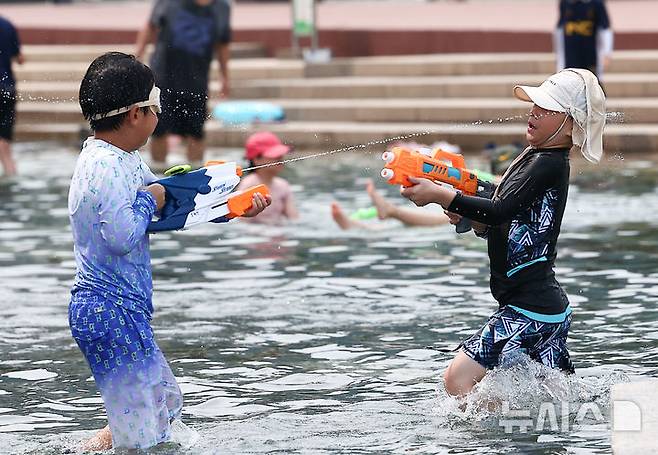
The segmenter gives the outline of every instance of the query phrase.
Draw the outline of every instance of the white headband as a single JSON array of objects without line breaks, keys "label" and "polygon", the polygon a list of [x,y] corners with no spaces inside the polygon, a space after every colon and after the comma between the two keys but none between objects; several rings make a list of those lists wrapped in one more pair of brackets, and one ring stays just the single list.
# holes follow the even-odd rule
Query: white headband
[{"label": "white headband", "polygon": [[91,117],[91,120],[100,120],[109,117],[115,116],[127,112],[134,107],[148,107],[153,106],[156,113],[161,113],[162,111],[160,99],[160,89],[154,85],[150,92],[147,100],[133,104],[132,105],[113,110],[109,112],[101,114],[97,114]]}]

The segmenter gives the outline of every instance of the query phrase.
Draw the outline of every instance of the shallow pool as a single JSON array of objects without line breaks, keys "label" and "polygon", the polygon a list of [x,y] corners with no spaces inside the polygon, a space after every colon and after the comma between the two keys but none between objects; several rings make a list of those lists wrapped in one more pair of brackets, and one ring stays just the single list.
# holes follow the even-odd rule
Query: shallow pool
[{"label": "shallow pool", "polygon": [[[164,448],[161,453],[492,453],[610,453],[609,390],[614,383],[658,374],[658,240],[654,232],[658,224],[655,163],[614,156],[605,159],[603,167],[576,164],[559,247],[557,275],[569,294],[574,311],[570,348],[578,375],[573,379],[523,363],[490,375],[462,412],[442,391],[440,372],[447,366],[459,341],[481,326],[496,306],[488,291],[486,244],[470,235],[456,237],[451,227],[405,228],[391,221],[372,231],[339,231],[330,217],[329,204],[336,199],[349,211],[369,205],[363,186],[366,177],[376,178],[381,166],[377,153],[346,153],[296,163],[286,171],[295,188],[303,219],[299,224],[276,228],[233,223],[153,236],[155,333],[185,393],[184,421],[202,436],[192,448]],[[103,409],[88,368],[71,337],[67,323],[68,293],[75,270],[65,197],[76,153],[44,144],[17,147],[24,180],[0,183],[0,453],[60,454],[105,424]],[[523,434],[513,417],[515,411],[527,412],[531,423]],[[380,183],[377,187],[397,198],[396,189]],[[482,403],[495,401],[501,405],[489,412]],[[550,405],[556,411],[557,421],[551,421]]]}]

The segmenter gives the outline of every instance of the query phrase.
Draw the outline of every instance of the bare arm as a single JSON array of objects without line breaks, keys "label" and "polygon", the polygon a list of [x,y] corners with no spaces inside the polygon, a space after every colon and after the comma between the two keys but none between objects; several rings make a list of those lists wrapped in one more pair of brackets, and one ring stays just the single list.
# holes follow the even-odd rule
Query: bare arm
[{"label": "bare arm", "polygon": [[394,210],[389,215],[389,217],[397,219],[408,226],[437,226],[447,224],[449,220],[447,216],[440,212],[434,212],[412,208],[413,207],[405,207],[395,206]]},{"label": "bare arm", "polygon": [[149,185],[144,188],[147,191],[151,193],[154,198],[156,202],[156,210],[161,210],[164,205],[165,201],[165,190],[163,186],[159,184],[156,183]]},{"label": "bare arm", "polygon": [[147,45],[153,42],[157,35],[158,29],[154,25],[149,22],[147,22],[143,28],[139,31],[137,36],[136,45],[135,55],[138,60],[143,60],[145,50]]},{"label": "bare arm", "polygon": [[223,98],[228,97],[230,93],[230,89],[229,70],[228,65],[230,54],[230,45],[227,43],[220,43],[215,46],[215,51],[217,59],[219,63],[220,81],[221,84],[220,95]]}]

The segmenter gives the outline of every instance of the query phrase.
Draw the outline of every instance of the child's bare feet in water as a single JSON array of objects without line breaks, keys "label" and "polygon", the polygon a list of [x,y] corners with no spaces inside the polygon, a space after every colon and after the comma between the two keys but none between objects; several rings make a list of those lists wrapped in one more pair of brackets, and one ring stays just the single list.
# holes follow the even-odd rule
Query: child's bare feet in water
[{"label": "child's bare feet in water", "polygon": [[331,204],[331,210],[332,216],[334,220],[341,228],[341,229],[346,230],[352,228],[352,221],[345,214],[340,206],[336,201]]},{"label": "child's bare feet in water", "polygon": [[112,437],[111,432],[108,425],[98,432],[92,437],[83,443],[80,448],[84,452],[90,452],[103,451],[108,450],[112,448]]},{"label": "child's bare feet in water", "polygon": [[377,210],[378,215],[379,219],[383,220],[389,218],[393,214],[396,209],[395,205],[390,202],[382,195],[375,189],[374,183],[371,180],[366,183],[366,189],[371,199]]}]

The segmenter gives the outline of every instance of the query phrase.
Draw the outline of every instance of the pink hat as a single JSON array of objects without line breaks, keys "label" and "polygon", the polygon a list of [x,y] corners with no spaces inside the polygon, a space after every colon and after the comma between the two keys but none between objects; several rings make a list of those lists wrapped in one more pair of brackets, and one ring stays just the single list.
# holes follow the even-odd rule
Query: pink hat
[{"label": "pink hat", "polygon": [[259,157],[261,157],[273,159],[282,157],[290,151],[291,147],[284,144],[281,141],[276,135],[270,132],[259,132],[251,135],[247,140],[245,146],[245,159],[252,160]]}]

